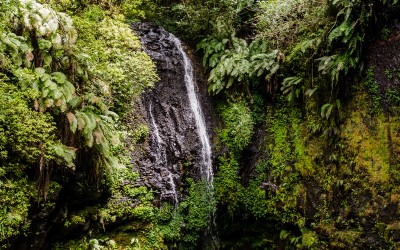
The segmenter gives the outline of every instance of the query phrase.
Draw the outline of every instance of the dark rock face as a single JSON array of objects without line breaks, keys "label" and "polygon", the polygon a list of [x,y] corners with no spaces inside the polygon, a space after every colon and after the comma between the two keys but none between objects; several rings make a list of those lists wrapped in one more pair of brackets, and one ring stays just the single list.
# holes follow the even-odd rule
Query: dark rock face
[{"label": "dark rock face", "polygon": [[400,55],[398,52],[400,45],[400,32],[398,32],[393,35],[386,41],[380,41],[370,46],[369,51],[369,62],[368,66],[372,68],[374,73],[374,77],[379,87],[379,94],[382,99],[382,104],[386,112],[389,110],[391,105],[395,104],[399,104],[397,100],[393,100],[392,96],[393,94],[397,95],[398,90],[400,87],[400,75],[398,70],[400,63]]},{"label": "dark rock face", "polygon": [[[173,42],[172,35],[163,29],[148,23],[139,23],[131,26],[140,37],[145,50],[156,63],[158,74],[161,80],[155,84],[155,87],[142,96],[142,106],[146,113],[147,121],[151,130],[149,152],[140,159],[135,162],[141,175],[138,183],[150,186],[159,191],[161,200],[170,200],[176,203],[181,197],[179,190],[183,176],[187,174],[195,178],[199,178],[199,171],[198,166],[200,159],[201,144],[198,135],[194,115],[191,110],[184,78],[185,74],[183,58]],[[195,81],[198,98],[208,125],[208,134],[211,138],[212,131],[209,121],[214,120],[212,103],[207,95],[205,83],[199,72],[195,72]]]}]

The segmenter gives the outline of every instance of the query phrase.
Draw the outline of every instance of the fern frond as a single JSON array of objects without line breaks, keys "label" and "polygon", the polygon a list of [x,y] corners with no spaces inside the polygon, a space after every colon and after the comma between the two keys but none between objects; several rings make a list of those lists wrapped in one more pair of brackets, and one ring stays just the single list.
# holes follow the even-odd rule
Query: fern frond
[{"label": "fern frond", "polygon": [[68,121],[70,125],[70,130],[74,133],[75,133],[78,125],[78,121],[75,115],[71,112],[70,112],[66,114]]},{"label": "fern frond", "polygon": [[66,146],[61,143],[58,143],[51,146],[50,150],[54,152],[54,153],[58,159],[59,163],[60,161],[63,162],[68,167],[73,170],[75,169],[75,165],[74,162],[76,158],[75,150],[73,148],[69,147]]}]

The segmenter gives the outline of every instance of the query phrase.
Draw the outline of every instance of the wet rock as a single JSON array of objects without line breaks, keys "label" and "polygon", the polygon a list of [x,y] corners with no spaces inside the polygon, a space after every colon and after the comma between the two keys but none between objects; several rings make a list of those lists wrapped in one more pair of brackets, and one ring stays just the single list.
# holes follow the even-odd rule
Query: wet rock
[{"label": "wet rock", "polygon": [[[191,109],[185,81],[185,71],[183,57],[174,43],[172,35],[163,29],[154,25],[146,23],[139,23],[131,26],[140,37],[145,50],[156,63],[158,74],[161,80],[155,84],[155,87],[143,95],[141,104],[144,108],[146,118],[151,130],[149,153],[149,157],[140,159],[137,168],[141,176],[138,181],[143,185],[149,185],[160,192],[160,199],[179,200],[182,195],[177,191],[184,174],[184,169],[176,167],[192,163],[192,177],[198,180],[200,173],[198,167],[201,157],[201,142],[197,133],[195,118]],[[207,95],[206,87],[202,76],[198,74],[194,77],[200,80],[195,82],[200,104],[212,104]],[[213,108],[205,107],[205,117],[214,117],[210,112]],[[209,125],[208,132],[212,134]]]}]

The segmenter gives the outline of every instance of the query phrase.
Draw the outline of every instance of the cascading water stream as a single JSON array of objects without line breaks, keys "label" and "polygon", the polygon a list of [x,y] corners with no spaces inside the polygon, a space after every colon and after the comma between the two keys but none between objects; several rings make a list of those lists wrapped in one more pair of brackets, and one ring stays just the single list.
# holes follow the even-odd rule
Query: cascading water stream
[{"label": "cascading water stream", "polygon": [[[183,61],[185,74],[184,77],[186,88],[191,110],[195,119],[197,129],[197,133],[200,139],[202,147],[201,148],[201,162],[200,169],[201,177],[206,180],[208,192],[213,196],[213,184],[212,153],[211,147],[207,131],[204,117],[195,89],[195,84],[193,68],[191,61],[188,57],[184,50],[180,40],[172,34],[169,36],[182,57]],[[216,249],[218,244],[218,238],[215,232],[216,232],[215,212],[214,210],[210,216],[210,222],[205,236],[206,240],[204,247],[206,249]]]},{"label": "cascading water stream", "polygon": [[[212,159],[212,149],[200,100],[197,84],[202,82],[201,74],[196,80],[193,65],[183,48],[181,41],[172,34],[159,27],[149,24],[142,23],[136,25],[132,28],[141,35],[141,39],[146,51],[156,63],[160,80],[152,90],[148,92],[143,101],[147,111],[147,118],[151,129],[150,148],[151,160],[147,161],[140,168],[144,183],[151,186],[160,193],[160,201],[173,200],[176,208],[181,196],[180,192],[185,186],[181,186],[183,178],[190,177],[201,181],[200,185],[207,188],[200,194],[204,204],[204,208],[208,214],[208,228],[204,231],[203,240],[199,248],[207,249],[216,249],[218,244],[215,221],[214,193]],[[203,103],[207,116],[212,121],[213,116],[211,110],[206,108],[210,101]],[[206,96],[200,97],[205,100],[209,98]]]},{"label": "cascading water stream", "polygon": [[166,159],[165,144],[161,138],[159,130],[156,122],[153,115],[152,104],[153,103],[149,102],[149,111],[148,111],[150,118],[151,126],[153,127],[153,131],[152,135],[154,135],[152,139],[153,145],[155,148],[155,154],[156,164],[161,165],[160,167],[162,167],[167,176],[169,185],[171,190],[171,195],[173,199],[175,207],[179,203],[178,199],[178,195],[176,190],[176,186],[173,177],[172,173],[168,170],[167,166],[161,166],[167,161]]},{"label": "cascading water stream", "polygon": [[155,121],[153,114],[152,108],[152,104],[150,101],[149,106],[149,113],[148,111],[150,118],[152,127],[153,127],[154,134],[156,138],[157,139],[152,141],[155,141],[157,154],[155,155],[159,156],[161,155],[160,150],[160,145],[164,144],[160,136],[159,130]]},{"label": "cascading water stream", "polygon": [[185,73],[184,77],[191,109],[194,116],[197,128],[197,132],[200,139],[202,145],[201,152],[201,156],[202,160],[201,164],[200,169],[201,176],[205,179],[212,189],[213,183],[213,179],[212,160],[211,158],[212,152],[206,128],[204,117],[195,91],[194,76],[192,63],[184,51],[181,43],[178,38],[171,34],[171,39],[181,55],[183,59]]}]

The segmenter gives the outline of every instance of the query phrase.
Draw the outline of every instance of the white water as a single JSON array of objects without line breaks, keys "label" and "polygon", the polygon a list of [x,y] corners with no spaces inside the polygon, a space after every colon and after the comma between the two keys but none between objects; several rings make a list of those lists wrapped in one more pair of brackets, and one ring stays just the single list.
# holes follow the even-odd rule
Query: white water
[{"label": "white water", "polygon": [[160,145],[164,144],[160,136],[159,130],[156,123],[154,118],[153,115],[152,107],[152,103],[150,101],[149,108],[149,113],[151,121],[153,127],[154,133],[156,137],[156,142],[155,140],[157,147],[157,155],[161,155],[159,153]]},{"label": "white water", "polygon": [[[194,115],[195,120],[197,129],[197,133],[200,139],[202,147],[201,150],[201,162],[200,171],[202,178],[206,179],[208,190],[212,196],[213,194],[213,179],[212,158],[211,160],[212,152],[206,128],[204,116],[201,109],[198,98],[195,91],[195,84],[193,67],[191,62],[184,50],[181,43],[179,39],[172,34],[170,34],[171,40],[177,48],[183,59],[185,74],[185,78],[184,76],[189,101],[191,110]],[[218,244],[218,239],[216,232],[215,211],[213,211],[211,215],[211,220],[206,233],[206,242],[203,249],[216,249]]]},{"label": "white water", "polygon": [[168,178],[170,186],[171,186],[171,189],[174,201],[175,206],[179,205],[178,204],[178,200],[176,188],[174,180],[171,172],[169,172]]},{"label": "white water", "polygon": [[[155,141],[153,137],[152,140],[154,143],[155,148],[156,146],[156,152],[155,156],[156,160],[156,164],[162,165],[167,163],[165,148],[165,144],[161,138],[160,135],[159,130],[154,118],[152,108],[152,104],[150,101],[149,108],[149,117],[150,115],[151,124],[153,128],[153,133],[151,133],[155,135]],[[168,178],[168,182],[170,186],[171,190],[171,194],[173,198],[174,204],[176,207],[178,204],[178,195],[176,190],[176,186],[174,181],[172,173],[168,170],[167,166],[163,165],[163,170],[167,172]]]},{"label": "white water", "polygon": [[185,74],[185,82],[187,90],[188,98],[190,103],[190,107],[193,113],[195,120],[197,129],[197,133],[200,139],[202,147],[201,150],[201,160],[200,172],[202,177],[208,182],[211,187],[213,186],[213,178],[212,161],[211,157],[212,153],[210,143],[207,132],[204,118],[195,90],[193,67],[191,62],[187,55],[184,51],[180,40],[176,37],[170,33],[171,40],[177,48],[183,59]]}]

